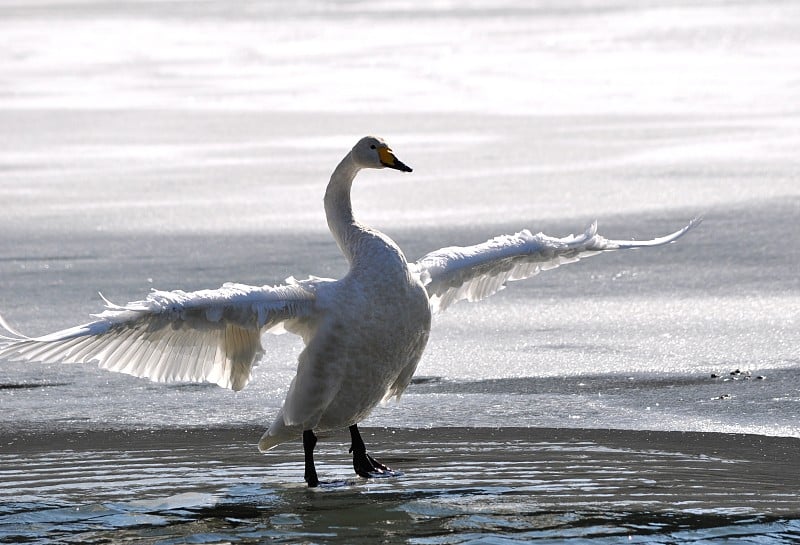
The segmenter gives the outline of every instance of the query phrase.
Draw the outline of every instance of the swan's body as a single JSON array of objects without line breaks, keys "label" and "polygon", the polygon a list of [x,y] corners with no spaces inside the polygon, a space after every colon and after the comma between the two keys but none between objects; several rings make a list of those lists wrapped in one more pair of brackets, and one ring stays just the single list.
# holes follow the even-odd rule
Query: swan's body
[{"label": "swan's body", "polygon": [[403,253],[393,241],[383,234],[356,222],[350,207],[351,184],[360,167],[352,151],[342,161],[333,173],[324,201],[330,230],[351,265],[348,274],[338,281],[312,281],[315,292],[315,313],[304,323],[306,347],[299,357],[297,374],[291,385],[283,407],[259,444],[260,449],[268,449],[309,429],[325,430],[348,427],[362,421],[382,399],[402,393],[410,381],[427,342],[430,329],[431,313],[426,290],[418,278],[412,274]]},{"label": "swan's body", "polygon": [[451,247],[432,252],[410,265],[397,245],[385,235],[356,221],[351,210],[350,187],[359,169],[387,167],[410,172],[380,139],[369,137],[360,140],[335,169],[325,195],[325,209],[331,233],[351,266],[346,276],[338,280],[314,278],[273,287],[225,284],[218,290],[153,292],[144,300],[121,306],[108,304],[94,322],[36,338],[21,336],[0,319],[10,336],[1,337],[0,358],[54,362],[98,362],[101,367],[159,381],[206,381],[239,391],[249,381],[252,367],[262,354],[261,333],[287,330],[302,336],[306,346],[299,358],[297,373],[280,412],[258,445],[263,451],[302,434],[306,455],[306,480],[313,486],[317,484],[312,454],[316,439],[312,431],[351,427],[355,469],[362,477],[391,471],[367,455],[356,426],[382,399],[401,395],[410,382],[428,339],[432,315],[461,299],[479,300],[503,288],[506,282],[531,277],[540,271],[607,250],[656,246],[672,242],[689,230],[695,222],[668,236],[647,241],[614,241],[598,236],[594,224],[581,236],[558,239],[524,231],[465,248]]}]

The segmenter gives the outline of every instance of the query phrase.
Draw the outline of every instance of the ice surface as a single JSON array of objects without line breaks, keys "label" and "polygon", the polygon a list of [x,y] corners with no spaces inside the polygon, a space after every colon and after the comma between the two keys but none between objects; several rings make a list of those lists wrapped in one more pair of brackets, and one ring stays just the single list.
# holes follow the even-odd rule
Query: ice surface
[{"label": "ice surface", "polygon": [[[231,281],[273,284],[290,275],[340,276],[346,266],[327,233],[320,199],[332,167],[361,134],[382,134],[415,173],[369,172],[358,179],[353,205],[361,219],[389,232],[413,259],[440,246],[475,243],[524,228],[556,235],[579,232],[595,217],[606,237],[643,238],[671,232],[699,213],[706,217],[702,227],[670,247],[594,257],[517,284],[484,303],[456,305],[438,320],[418,374],[432,380],[413,385],[401,403],[376,410],[372,425],[539,425],[736,431],[799,436],[800,247],[794,239],[800,206],[797,178],[800,144],[798,7],[790,3],[597,3],[391,3],[240,3],[40,2],[0,6],[0,310],[17,328],[34,335],[82,322],[101,307],[97,290],[113,301],[137,300],[150,289],[200,289]],[[270,422],[292,377],[299,340],[272,336],[254,383],[239,395],[205,386],[162,386],[87,367],[0,364],[0,421],[75,425],[111,422],[125,427]],[[731,380],[733,370],[751,371],[751,379]]]}]

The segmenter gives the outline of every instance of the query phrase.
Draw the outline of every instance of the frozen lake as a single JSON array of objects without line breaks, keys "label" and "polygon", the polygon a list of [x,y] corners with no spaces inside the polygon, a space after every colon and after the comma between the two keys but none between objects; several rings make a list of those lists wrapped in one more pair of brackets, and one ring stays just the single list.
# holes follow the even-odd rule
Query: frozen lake
[{"label": "frozen lake", "polygon": [[[368,172],[358,178],[353,193],[356,215],[395,238],[411,260],[441,246],[473,244],[524,228],[559,236],[581,231],[596,217],[602,234],[611,238],[649,238],[673,231],[700,214],[706,221],[671,247],[597,256],[526,280],[479,304],[460,303],[438,318],[415,381],[401,401],[377,408],[366,425],[407,429],[499,426],[717,432],[800,437],[800,246],[794,238],[800,216],[800,6],[793,3],[571,2],[292,2],[102,2],[0,2],[0,311],[18,330],[35,335],[83,322],[102,307],[98,292],[118,303],[142,298],[150,289],[208,289],[229,281],[272,285],[289,276],[340,276],[346,264],[327,233],[321,198],[332,168],[361,135],[382,135],[414,173]],[[145,429],[268,424],[280,406],[301,348],[299,340],[287,335],[266,337],[267,353],[248,388],[236,394],[206,385],[162,385],[81,366],[0,363],[0,429]]]},{"label": "frozen lake", "polygon": [[[81,322],[100,307],[97,290],[116,302],[139,299],[151,288],[214,288],[223,282],[276,283],[291,275],[340,276],[345,264],[327,234],[320,198],[332,167],[361,134],[381,133],[416,171],[409,176],[371,172],[361,176],[353,193],[358,216],[393,236],[412,259],[440,246],[475,243],[523,228],[559,235],[580,231],[595,217],[606,236],[647,238],[673,230],[695,215],[704,214],[705,224],[673,247],[602,256],[519,283],[487,302],[457,305],[438,320],[418,375],[434,378],[410,390],[402,403],[377,410],[373,422],[388,425],[529,425],[733,431],[799,436],[798,341],[800,246],[791,238],[798,218],[798,82],[790,76],[800,65],[797,9],[787,4],[752,6],[569,6],[478,3],[459,9],[427,3],[368,9],[362,3],[278,4],[245,3],[234,9],[210,1],[197,8],[183,3],[60,3],[2,7],[0,194],[3,214],[0,218],[0,309],[21,330],[37,334]],[[196,421],[198,413],[216,422],[265,422],[276,409],[293,372],[299,341],[274,336],[253,385],[239,395],[204,387],[165,387],[89,369],[3,364],[2,383],[51,386],[2,391],[4,421],[70,419],[181,426]],[[751,371],[752,380],[728,375],[734,370]]]}]

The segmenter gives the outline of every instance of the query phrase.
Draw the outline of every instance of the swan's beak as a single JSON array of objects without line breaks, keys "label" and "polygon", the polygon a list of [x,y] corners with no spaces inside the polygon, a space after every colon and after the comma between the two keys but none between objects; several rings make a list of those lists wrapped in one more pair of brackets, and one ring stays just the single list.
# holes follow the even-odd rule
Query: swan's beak
[{"label": "swan's beak", "polygon": [[378,152],[381,164],[385,167],[391,168],[405,172],[412,172],[412,168],[409,167],[401,161],[397,159],[392,150],[388,148],[380,148]]}]

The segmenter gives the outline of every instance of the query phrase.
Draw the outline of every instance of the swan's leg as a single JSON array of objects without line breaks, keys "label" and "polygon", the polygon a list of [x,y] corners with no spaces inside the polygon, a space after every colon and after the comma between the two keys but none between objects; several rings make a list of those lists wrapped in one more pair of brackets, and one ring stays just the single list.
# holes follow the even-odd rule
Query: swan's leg
[{"label": "swan's leg", "polygon": [[350,451],[353,455],[353,465],[356,473],[360,476],[366,478],[393,476],[401,475],[399,472],[395,472],[386,466],[382,464],[367,454],[364,442],[356,425],[349,426],[352,442]]},{"label": "swan's leg", "polygon": [[317,438],[312,430],[305,430],[303,433],[303,444],[305,459],[305,472],[304,477],[309,487],[317,487],[319,483],[315,467],[313,456],[313,451],[317,442]]}]

